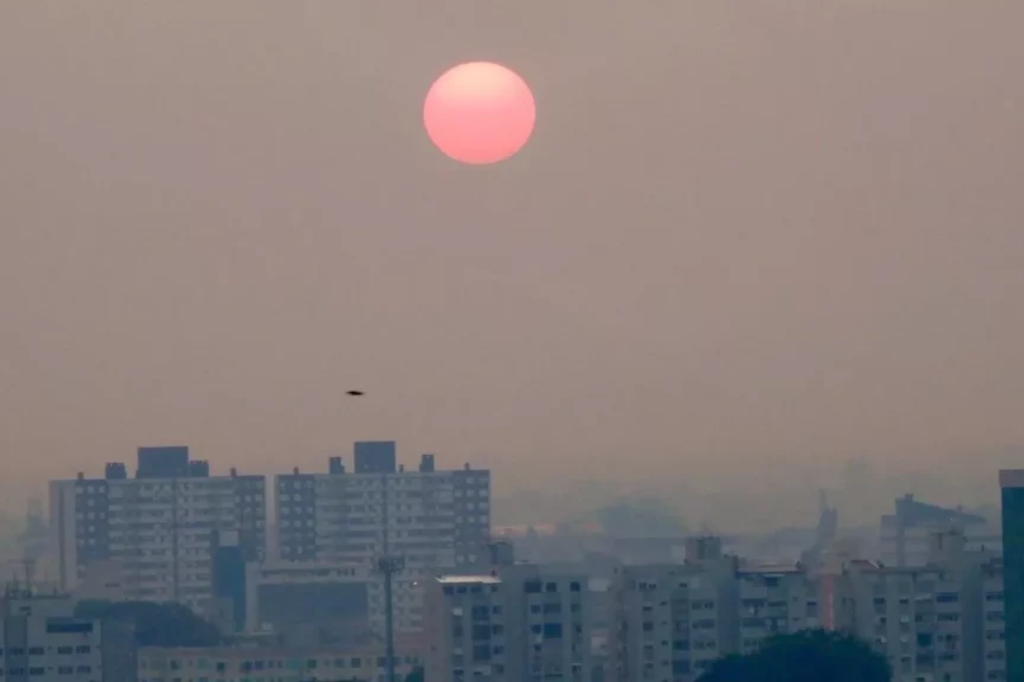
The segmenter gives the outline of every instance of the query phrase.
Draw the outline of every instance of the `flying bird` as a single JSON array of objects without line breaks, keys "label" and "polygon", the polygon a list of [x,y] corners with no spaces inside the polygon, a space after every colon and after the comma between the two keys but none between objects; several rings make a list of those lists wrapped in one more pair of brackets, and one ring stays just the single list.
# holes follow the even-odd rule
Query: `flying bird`
[{"label": "flying bird", "polygon": [[364,394],[364,392],[359,390],[351,390],[347,391],[346,395],[356,397],[365,395]]}]

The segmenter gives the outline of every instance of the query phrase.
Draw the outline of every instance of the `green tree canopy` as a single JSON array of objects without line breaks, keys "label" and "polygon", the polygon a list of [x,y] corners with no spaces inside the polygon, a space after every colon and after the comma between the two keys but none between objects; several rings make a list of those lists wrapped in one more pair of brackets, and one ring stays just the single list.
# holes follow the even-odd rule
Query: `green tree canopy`
[{"label": "green tree canopy", "polygon": [[719,660],[700,678],[698,682],[891,682],[891,675],[887,660],[860,640],[848,635],[822,630],[809,630],[794,634],[778,636],[768,639],[758,651],[744,656],[730,656]]},{"label": "green tree canopy", "polygon": [[187,607],[179,604],[142,602],[81,601],[76,606],[76,617],[89,619],[129,621],[134,625],[138,646],[173,647],[207,647],[219,645],[224,639],[216,626],[197,615]]}]

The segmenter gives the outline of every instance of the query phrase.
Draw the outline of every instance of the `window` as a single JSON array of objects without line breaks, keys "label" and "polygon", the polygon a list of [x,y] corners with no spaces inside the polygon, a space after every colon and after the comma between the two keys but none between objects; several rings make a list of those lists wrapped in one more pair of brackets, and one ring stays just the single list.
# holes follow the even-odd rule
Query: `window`
[{"label": "window", "polygon": [[561,623],[545,623],[543,630],[544,637],[547,639],[558,639],[562,638],[563,629]]}]

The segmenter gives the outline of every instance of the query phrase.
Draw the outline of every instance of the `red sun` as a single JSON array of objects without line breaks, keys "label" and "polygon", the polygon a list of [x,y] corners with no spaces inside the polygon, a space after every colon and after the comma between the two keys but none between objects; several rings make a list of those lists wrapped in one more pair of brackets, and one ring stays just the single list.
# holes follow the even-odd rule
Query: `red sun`
[{"label": "red sun", "polygon": [[485,62],[473,62],[456,66],[437,79],[428,92],[424,105],[424,124],[431,141],[446,155],[462,163],[479,165],[496,163],[514,156],[527,142],[534,128],[536,113],[534,97],[524,80],[516,73],[501,65]]}]

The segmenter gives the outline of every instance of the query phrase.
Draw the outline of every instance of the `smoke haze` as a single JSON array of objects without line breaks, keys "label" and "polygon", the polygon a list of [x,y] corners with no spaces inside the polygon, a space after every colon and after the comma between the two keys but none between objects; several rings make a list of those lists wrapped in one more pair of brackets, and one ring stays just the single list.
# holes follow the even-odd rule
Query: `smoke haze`
[{"label": "smoke haze", "polygon": [[[258,0],[158,3],[33,1],[0,3],[0,384],[0,493],[13,509],[51,478],[100,473],[104,461],[131,461],[136,445],[185,443],[217,470],[321,469],[355,439],[396,438],[407,462],[420,452],[437,452],[440,466],[491,466],[510,521],[534,499],[551,499],[551,514],[593,509],[615,494],[674,498],[691,528],[707,517],[725,526],[779,522],[815,513],[816,486],[839,487],[848,460],[864,459],[882,480],[921,470],[947,483],[934,494],[979,499],[995,496],[995,469],[1024,439],[1024,268],[1024,80],[1023,4],[1017,0],[755,0],[703,2],[273,2]],[[490,168],[461,168],[435,152],[422,130],[420,104],[433,78],[455,63],[477,58],[507,63],[532,84],[539,108],[535,137],[516,159]],[[359,401],[343,396],[350,387],[368,391]]]}]

